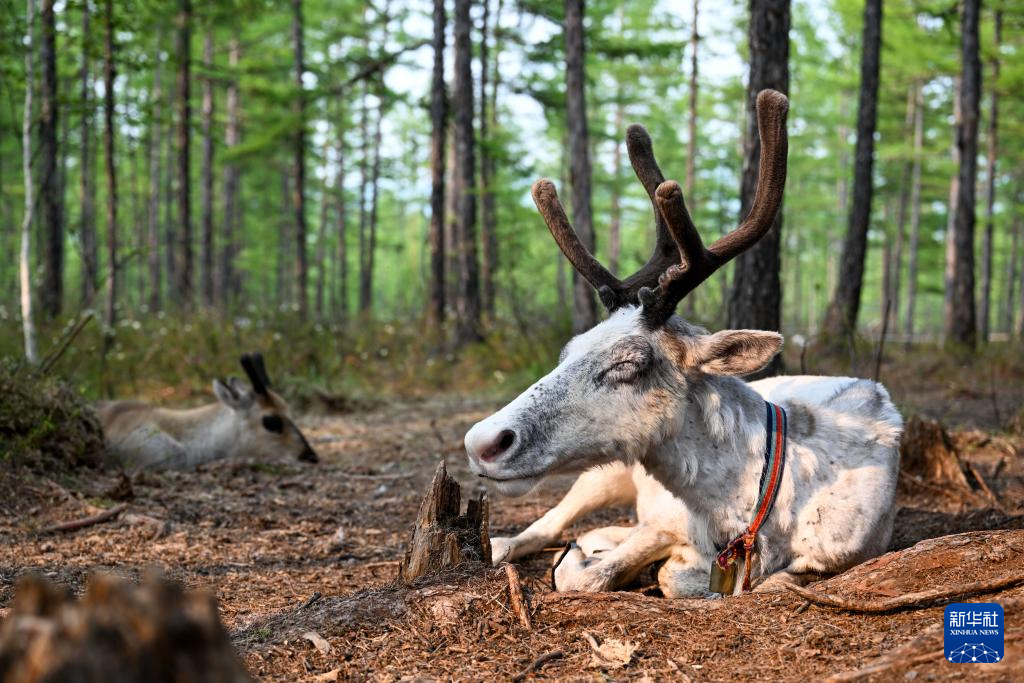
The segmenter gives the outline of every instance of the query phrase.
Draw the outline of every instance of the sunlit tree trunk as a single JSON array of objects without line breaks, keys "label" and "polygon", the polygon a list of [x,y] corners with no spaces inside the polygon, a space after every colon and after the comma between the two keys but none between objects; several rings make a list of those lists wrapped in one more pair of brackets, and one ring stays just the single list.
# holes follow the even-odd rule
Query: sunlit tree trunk
[{"label": "sunlit tree trunk", "polygon": [[106,211],[107,233],[108,284],[105,311],[105,323],[108,329],[113,329],[116,322],[116,308],[119,280],[117,202],[117,183],[115,159],[114,96],[115,66],[114,59],[113,0],[106,0],[105,10],[104,61],[104,145],[107,188],[107,204]]},{"label": "sunlit tree trunk", "polygon": [[622,145],[621,136],[624,132],[624,107],[621,100],[616,102],[614,116],[614,128],[615,134],[613,139],[612,170],[608,241],[608,260],[609,268],[612,273],[618,273],[621,250],[621,189],[622,159]]},{"label": "sunlit tree trunk", "polygon": [[305,162],[305,95],[303,83],[303,74],[305,70],[304,56],[303,15],[302,0],[293,0],[293,21],[292,26],[295,63],[296,109],[297,126],[294,143],[294,194],[296,261],[296,292],[300,317],[305,319],[307,315],[308,299],[307,289],[308,283],[307,240],[307,230],[305,212],[305,181],[306,177]]},{"label": "sunlit tree trunk", "polygon": [[33,308],[31,280],[31,231],[34,214],[34,181],[32,167],[32,151],[33,91],[35,86],[34,65],[35,35],[34,31],[35,17],[35,0],[27,0],[26,18],[27,34],[25,42],[25,95],[22,134],[22,148],[24,195],[24,214],[22,223],[19,265],[20,300],[25,353],[28,362],[34,364],[38,362],[38,355]]},{"label": "sunlit tree trunk", "polygon": [[314,258],[317,271],[315,286],[315,310],[317,317],[322,319],[325,313],[324,300],[326,281],[326,255],[327,228],[329,216],[328,210],[331,196],[331,189],[329,181],[330,161],[329,149],[330,127],[323,146],[323,163],[320,202],[319,222],[317,228],[316,250]]},{"label": "sunlit tree trunk", "polygon": [[[896,225],[896,243],[892,258],[894,259],[891,285],[885,290],[890,310],[890,324],[894,330],[898,321],[902,289],[902,274],[904,245],[906,241],[906,222],[914,160],[909,158],[903,165],[900,181]],[[904,139],[913,138],[914,124],[916,116],[917,94],[917,85],[912,83],[908,90],[907,105],[904,130]],[[883,299],[883,309],[887,306],[885,297]]]},{"label": "sunlit tree trunk", "polygon": [[[495,171],[491,125],[494,120],[494,110],[489,104],[488,94],[489,60],[489,28],[491,0],[482,0],[483,7],[480,52],[479,136],[481,144],[481,154],[480,191],[482,208],[481,212],[482,274],[482,306],[484,315],[493,321],[495,305],[495,276],[498,265],[498,247],[496,217],[496,202],[493,184]],[[494,69],[498,68],[496,59]]]},{"label": "sunlit tree trunk", "polygon": [[456,0],[454,20],[455,80],[453,107],[454,115],[455,160],[460,192],[457,196],[457,232],[459,263],[459,287],[456,341],[459,346],[478,340],[480,336],[480,301],[476,227],[476,163],[473,119],[474,115],[470,6],[472,0]]},{"label": "sunlit tree trunk", "polygon": [[921,210],[921,189],[922,159],[924,132],[924,114],[923,85],[919,80],[915,86],[915,110],[913,140],[913,160],[911,178],[910,205],[910,228],[909,251],[907,274],[907,299],[904,330],[908,339],[912,339],[914,332],[914,321],[916,298],[920,240]]},{"label": "sunlit tree trunk", "polygon": [[[591,252],[595,252],[595,237],[593,227],[591,197],[591,168],[585,90],[584,0],[565,0],[566,100],[567,124],[569,139],[570,173],[573,224],[582,244]],[[578,333],[590,328],[597,323],[596,303],[590,284],[574,270],[573,275],[574,288],[573,329]]]},{"label": "sunlit tree trunk", "polygon": [[444,74],[445,33],[447,21],[444,0],[433,0],[433,62],[430,105],[431,125],[431,216],[429,232],[430,265],[428,317],[435,326],[445,319],[445,249],[445,192],[447,125],[447,95]]},{"label": "sunlit tree trunk", "polygon": [[956,135],[960,161],[956,208],[954,214],[954,230],[952,239],[951,288],[951,305],[947,311],[946,340],[951,343],[972,348],[976,345],[977,337],[975,309],[974,252],[974,236],[980,92],[982,80],[979,47],[980,0],[965,0],[963,4],[961,42],[963,72],[960,95],[961,101],[961,121]]},{"label": "sunlit tree trunk", "polygon": [[178,232],[174,214],[176,206],[175,179],[177,164],[175,131],[177,127],[172,115],[167,129],[165,154],[166,166],[164,175],[163,240],[163,249],[166,274],[165,282],[168,298],[172,300],[177,291],[178,281]]},{"label": "sunlit tree trunk", "polygon": [[994,211],[997,171],[998,141],[998,86],[1000,67],[999,53],[1002,29],[1002,9],[996,9],[994,16],[994,38],[992,66],[992,83],[990,90],[989,128],[987,143],[986,221],[983,243],[981,295],[979,317],[979,336],[983,344],[987,343],[989,338],[992,283],[993,254]]},{"label": "sunlit tree trunk", "polygon": [[41,289],[41,308],[45,316],[56,317],[61,312],[63,296],[64,238],[62,211],[63,203],[59,178],[58,147],[58,88],[54,0],[42,0],[40,15],[41,34],[40,49],[40,106],[39,119],[40,193],[39,199],[44,240],[44,271]]},{"label": "sunlit tree trunk", "polygon": [[[369,86],[368,81],[364,79],[361,96],[360,127],[361,150],[359,167],[360,175],[359,202],[358,263],[359,267],[358,276],[358,310],[361,315],[368,310],[370,304],[369,297],[367,266],[368,230],[369,217],[367,207],[367,194],[369,190],[371,164],[369,106]],[[367,37],[364,41],[364,46],[368,50],[369,42]]]},{"label": "sunlit tree trunk", "polygon": [[[200,286],[203,305],[211,308],[214,303],[214,241],[213,208],[214,195],[213,178],[214,147],[213,134],[214,101],[213,82],[211,76],[205,75],[202,82],[201,123],[202,145],[201,176],[200,181],[201,247],[201,281]],[[204,69],[208,72],[212,69],[214,59],[213,28],[208,26],[204,37],[203,50]]]},{"label": "sunlit tree trunk", "polygon": [[[238,294],[238,285],[235,273],[234,262],[238,252],[237,233],[239,226],[238,216],[240,177],[240,169],[238,163],[229,158],[224,162],[223,173],[224,214],[223,221],[223,237],[221,251],[221,265],[219,269],[219,298],[221,306],[226,310],[230,309]],[[240,130],[240,112],[238,78],[238,70],[241,49],[237,35],[233,35],[229,42],[229,65],[231,76],[227,85],[226,100],[227,121],[225,135],[225,142],[229,153],[241,143]]]},{"label": "sunlit tree trunk", "polygon": [[82,276],[81,285],[83,305],[91,305],[96,296],[99,273],[98,242],[96,234],[94,166],[92,157],[93,127],[92,119],[93,111],[90,66],[90,54],[91,40],[90,11],[88,2],[82,2],[82,62],[80,80],[80,96],[82,111],[80,122],[80,149],[79,154],[81,207],[79,228],[82,253]]},{"label": "sunlit tree trunk", "polygon": [[693,192],[695,177],[695,163],[697,152],[697,121],[698,99],[698,47],[700,38],[698,30],[699,0],[694,0],[691,31],[691,58],[688,103],[689,112],[686,169],[686,177],[684,189],[686,199],[692,213],[696,213],[697,199]]},{"label": "sunlit tree trunk", "polygon": [[347,226],[347,209],[345,191],[346,173],[345,169],[346,155],[343,132],[344,128],[339,117],[336,127],[337,134],[336,145],[338,160],[335,201],[336,205],[338,248],[337,256],[339,264],[339,295],[338,309],[340,316],[344,319],[348,314],[348,285]]},{"label": "sunlit tree trunk", "polygon": [[1015,299],[1016,283],[1018,275],[1018,262],[1020,251],[1021,232],[1024,227],[1020,212],[1014,216],[1011,237],[1011,249],[1005,264],[1005,294],[1003,298],[1002,318],[1002,327],[1009,335],[1014,332]]},{"label": "sunlit tree trunk", "polygon": [[191,35],[192,7],[191,0],[179,0],[178,8],[176,40],[177,70],[177,104],[178,114],[176,124],[178,203],[177,219],[178,223],[179,257],[176,264],[177,272],[176,292],[178,305],[186,309],[191,308],[193,296],[193,255],[191,211],[190,143],[191,139]]},{"label": "sunlit tree trunk", "polygon": [[[148,239],[149,307],[152,312],[161,308],[161,261],[159,216],[161,183],[161,134],[163,125],[162,114],[163,91],[162,86],[164,63],[158,56],[154,72],[154,82],[150,100],[152,104],[149,140],[149,190],[147,219]],[[157,40],[158,52],[161,41],[159,34]]]},{"label": "sunlit tree trunk", "polygon": [[883,14],[881,0],[868,0],[865,4],[860,89],[858,104],[857,137],[855,156],[853,194],[848,226],[842,249],[838,282],[825,320],[825,334],[833,339],[844,338],[855,331],[861,300],[864,268],[867,248],[867,238],[872,208],[874,152],[874,136],[877,124],[877,103]]},{"label": "sunlit tree trunk", "polygon": [[[750,48],[750,74],[747,88],[746,125],[744,136],[744,157],[741,182],[741,216],[745,217],[753,203],[759,165],[760,146],[755,105],[757,95],[762,89],[771,88],[787,94],[789,89],[789,57],[790,1],[752,0],[750,6],[749,44]],[[754,247],[737,257],[729,303],[729,327],[771,330],[780,330],[781,304],[780,258],[783,209],[780,207],[772,228]],[[775,359],[762,373],[775,374],[781,370],[781,356]]]}]

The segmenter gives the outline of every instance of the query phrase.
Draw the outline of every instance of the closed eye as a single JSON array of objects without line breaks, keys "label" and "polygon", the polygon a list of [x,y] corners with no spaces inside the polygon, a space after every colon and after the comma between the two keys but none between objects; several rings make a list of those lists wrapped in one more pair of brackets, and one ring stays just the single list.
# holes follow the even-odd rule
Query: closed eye
[{"label": "closed eye", "polygon": [[281,416],[277,415],[265,415],[262,419],[263,427],[268,431],[279,434],[283,432],[284,426],[284,422]]},{"label": "closed eye", "polygon": [[642,372],[644,366],[640,363],[633,360],[623,360],[615,363],[605,369],[598,377],[598,382],[624,383],[628,383],[636,379]]}]

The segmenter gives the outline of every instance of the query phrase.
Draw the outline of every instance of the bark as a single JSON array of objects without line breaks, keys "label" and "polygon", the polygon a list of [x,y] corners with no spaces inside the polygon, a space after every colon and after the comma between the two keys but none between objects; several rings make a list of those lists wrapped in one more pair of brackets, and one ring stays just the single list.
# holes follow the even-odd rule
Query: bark
[{"label": "bark", "polygon": [[454,126],[456,174],[460,191],[457,197],[457,236],[459,263],[458,322],[456,334],[456,344],[462,346],[480,339],[480,295],[477,255],[475,178],[476,174],[476,156],[473,120],[474,116],[470,6],[472,0],[456,0],[454,22],[455,64],[454,111]]},{"label": "bark", "polygon": [[858,102],[857,137],[855,152],[853,193],[847,233],[843,243],[838,283],[825,320],[825,334],[834,339],[845,338],[856,330],[862,292],[864,265],[867,247],[867,235],[870,224],[873,188],[874,138],[877,122],[877,104],[882,22],[882,0],[867,0],[865,5],[860,94]]},{"label": "bark", "polygon": [[[212,77],[204,75],[202,83],[201,123],[202,145],[200,191],[201,251],[200,255],[201,269],[200,289],[203,306],[212,307],[214,303],[214,268],[213,181],[214,148],[213,135],[214,97]],[[208,26],[204,37],[203,48],[204,69],[208,72],[212,69],[214,57],[213,34],[212,26]]]},{"label": "bark", "polygon": [[921,218],[921,187],[923,140],[924,136],[924,107],[922,82],[916,82],[915,96],[915,110],[913,140],[914,151],[911,178],[910,207],[910,234],[907,279],[907,301],[905,319],[905,333],[908,339],[912,339],[914,332],[914,319],[916,300]]},{"label": "bark", "polygon": [[614,119],[614,129],[616,134],[612,156],[613,164],[609,229],[608,242],[608,258],[609,270],[613,273],[618,273],[621,250],[621,189],[622,159],[622,142],[617,135],[623,130],[624,116],[624,107],[622,102],[618,101],[615,108]]},{"label": "bark", "polygon": [[480,191],[482,207],[481,223],[482,261],[481,265],[482,295],[482,306],[484,314],[488,319],[493,320],[495,307],[495,275],[498,265],[498,243],[496,231],[496,200],[493,186],[495,169],[490,130],[494,115],[493,107],[489,106],[488,94],[489,48],[488,43],[490,12],[490,0],[482,0],[483,8],[480,50],[480,105],[479,110],[481,153],[481,166]]},{"label": "bark", "polygon": [[172,300],[176,291],[178,279],[178,232],[174,217],[175,201],[175,174],[177,159],[175,152],[176,138],[174,131],[176,124],[171,120],[168,125],[165,154],[166,172],[164,176],[164,209],[163,216],[164,230],[163,245],[166,270],[166,289]]},{"label": "bark", "polygon": [[141,144],[137,144],[131,149],[130,188],[131,200],[130,211],[135,253],[140,260],[135,270],[135,307],[138,312],[147,303],[146,292],[147,278],[146,267],[141,261],[142,257],[146,252],[148,241],[147,221],[144,215],[146,210],[140,189],[140,184],[143,180],[142,169],[148,157],[146,150]]},{"label": "bark", "polygon": [[293,203],[295,215],[296,273],[297,297],[300,318],[305,319],[307,315],[307,294],[308,270],[306,240],[307,230],[305,214],[305,124],[305,94],[302,78],[305,69],[304,58],[303,15],[302,0],[293,0],[293,18],[292,27],[295,64],[295,82],[297,90],[295,107],[296,111],[297,127],[294,143],[294,196]]},{"label": "bark", "polygon": [[[749,34],[750,54],[750,77],[747,90],[746,124],[741,191],[741,215],[746,216],[753,202],[759,164],[760,144],[757,126],[755,104],[757,95],[763,88],[772,88],[787,94],[789,89],[789,53],[790,1],[752,0]],[[737,257],[729,303],[729,327],[771,330],[780,330],[781,304],[780,258],[783,209],[780,207],[772,228],[754,247]],[[777,374],[781,369],[781,356],[777,356],[762,374]]]},{"label": "bark", "polygon": [[[570,173],[573,224],[582,244],[593,253],[595,249],[595,237],[593,228],[591,198],[591,168],[585,92],[585,52],[583,23],[584,17],[584,0],[565,0],[566,100],[567,124],[569,137]],[[587,330],[597,323],[596,303],[590,284],[574,270],[573,277],[573,330],[577,333]]]},{"label": "bark", "polygon": [[22,151],[24,191],[25,198],[19,258],[20,299],[25,355],[28,362],[35,365],[38,361],[38,353],[33,308],[31,280],[31,231],[34,215],[34,182],[32,164],[32,137],[34,74],[34,64],[33,53],[35,49],[35,0],[27,0],[26,20],[27,32],[25,48],[25,79],[26,83],[22,132]]},{"label": "bark", "polygon": [[[147,221],[148,235],[149,303],[150,311],[157,311],[161,306],[161,264],[159,215],[161,184],[161,147],[163,85],[162,87],[164,63],[158,56],[154,74],[154,83],[151,98],[152,104],[149,147],[149,188]],[[159,35],[157,39],[158,53],[161,41]]]},{"label": "bark", "polygon": [[176,40],[177,68],[177,106],[178,114],[176,123],[178,224],[179,256],[176,264],[177,274],[176,292],[178,305],[186,310],[191,307],[193,296],[193,248],[192,243],[190,153],[191,115],[190,90],[191,86],[191,37],[192,5],[191,0],[179,0],[178,7]]},{"label": "bark", "polygon": [[337,127],[337,139],[338,167],[336,185],[336,205],[338,244],[339,280],[339,313],[343,319],[348,315],[348,293],[347,282],[348,278],[347,235],[347,216],[345,196],[345,154],[343,129],[342,123],[339,119]]},{"label": "bark", "polygon": [[954,170],[951,176],[948,199],[947,223],[945,235],[944,290],[944,321],[951,318],[953,304],[953,277],[956,259],[954,245],[955,223],[959,198],[959,187],[960,151],[958,143],[958,133],[962,125],[962,102],[961,98],[962,82],[962,77],[958,74],[954,80],[953,110],[954,118],[954,127],[952,132],[950,154]]},{"label": "bark", "polygon": [[445,256],[445,286],[446,316],[454,315],[459,295],[459,262],[458,221],[457,210],[459,197],[463,193],[457,171],[454,125],[448,125],[446,158],[447,162],[446,179],[444,242],[446,247]]},{"label": "bark", "polygon": [[[896,223],[897,225],[896,242],[893,258],[894,259],[891,286],[885,289],[890,304],[890,325],[894,330],[899,319],[899,310],[902,288],[902,271],[904,246],[906,241],[906,227],[907,211],[909,204],[911,178],[914,166],[914,158],[905,161],[901,173]],[[908,90],[907,105],[904,130],[904,139],[913,139],[917,105],[917,85],[912,83]],[[886,301],[884,297],[882,302],[883,310],[886,306]]]},{"label": "bark", "polygon": [[105,323],[108,329],[113,329],[116,322],[116,306],[119,282],[117,200],[117,182],[115,162],[114,96],[114,82],[116,76],[114,62],[113,0],[106,0],[105,8],[104,63],[104,146],[107,193],[106,211],[107,233],[108,284],[105,311]]},{"label": "bark", "polygon": [[686,169],[686,177],[684,190],[691,213],[696,213],[697,208],[696,198],[693,193],[695,174],[695,162],[697,151],[697,119],[698,97],[698,47],[700,38],[698,28],[699,0],[694,0],[691,33],[691,58],[688,105],[689,109]]},{"label": "bark", "polygon": [[83,307],[90,307],[96,295],[99,272],[98,243],[96,233],[95,202],[96,200],[93,170],[92,149],[93,128],[92,121],[93,110],[90,68],[90,56],[91,38],[90,15],[88,3],[83,3],[82,12],[82,61],[80,87],[80,98],[83,111],[80,121],[80,192],[81,196],[80,235],[82,254],[82,281],[81,286]]},{"label": "bark", "polygon": [[378,224],[379,194],[379,183],[380,177],[383,106],[383,97],[378,97],[379,102],[374,126],[373,143],[373,160],[371,170],[370,195],[369,231],[366,255],[366,266],[363,272],[365,279],[361,284],[361,312],[369,313],[373,306],[373,280]]},{"label": "bark", "polygon": [[315,310],[318,318],[324,318],[324,298],[326,282],[326,255],[327,228],[329,216],[328,210],[331,196],[331,189],[329,179],[330,161],[328,137],[326,135],[323,150],[323,180],[321,186],[320,207],[315,256],[314,258],[317,270],[317,275],[315,285]]},{"label": "bark", "polygon": [[[230,308],[238,293],[237,283],[234,271],[234,261],[238,251],[236,236],[238,225],[238,198],[240,183],[240,169],[237,163],[229,157],[224,164],[223,192],[224,199],[223,235],[219,276],[219,300],[225,311]],[[240,44],[236,34],[229,41],[229,65],[231,77],[227,85],[226,99],[227,121],[225,136],[225,141],[229,154],[241,143],[240,128],[240,112],[238,78],[237,74],[240,57]]]},{"label": "bark", "polygon": [[962,52],[961,123],[957,130],[957,143],[960,161],[957,201],[952,242],[952,267],[951,305],[946,322],[946,340],[958,346],[973,348],[977,340],[975,308],[974,255],[974,241],[979,111],[982,75],[979,53],[979,30],[980,0],[965,0],[963,5],[961,46]]},{"label": "bark", "polygon": [[39,113],[40,195],[41,220],[44,243],[44,269],[40,301],[43,314],[51,318],[55,317],[61,313],[63,295],[64,240],[62,211],[63,203],[59,177],[58,148],[58,84],[56,64],[56,35],[54,11],[55,0],[42,0],[40,11],[41,40],[40,45],[40,109]]},{"label": "bark", "polygon": [[445,188],[448,103],[444,75],[445,32],[447,20],[444,0],[434,0],[433,13],[433,49],[434,57],[432,75],[430,110],[431,120],[431,218],[429,230],[430,272],[428,319],[434,325],[440,324],[445,318]]},{"label": "bark", "polygon": [[[370,150],[369,95],[369,88],[368,81],[364,81],[361,97],[360,130],[362,144],[359,168],[360,172],[358,253],[359,261],[359,272],[358,309],[360,313],[364,313],[369,305],[369,292],[366,285],[369,281],[366,272],[367,265],[368,225],[367,196],[369,185],[370,163]],[[368,36],[363,44],[368,51]]]},{"label": "bark", "polygon": [[994,16],[994,39],[992,64],[990,94],[989,131],[987,142],[986,223],[983,243],[981,297],[979,315],[979,336],[983,344],[989,340],[993,258],[994,208],[996,188],[998,145],[998,84],[1000,69],[999,50],[1001,41],[1002,23],[1002,9],[996,9]]},{"label": "bark", "polygon": [[1023,224],[1019,212],[1014,218],[1012,227],[1010,252],[1005,264],[1005,294],[1003,298],[1002,323],[1001,327],[1009,334],[1013,334],[1015,309],[1014,305],[1015,295],[1015,285],[1018,275],[1018,261],[1020,250],[1020,241]]}]

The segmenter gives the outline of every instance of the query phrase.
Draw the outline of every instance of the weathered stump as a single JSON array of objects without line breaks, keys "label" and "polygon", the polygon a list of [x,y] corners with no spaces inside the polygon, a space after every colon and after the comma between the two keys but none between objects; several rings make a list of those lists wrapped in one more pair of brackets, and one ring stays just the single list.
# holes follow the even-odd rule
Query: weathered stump
[{"label": "weathered stump", "polygon": [[941,423],[913,416],[906,423],[900,446],[901,458],[901,486],[906,490],[908,481],[939,491],[950,497],[967,495],[981,497],[986,503],[1001,506],[998,498],[989,487],[980,473],[970,462],[962,459],[950,436]]},{"label": "weathered stump", "polygon": [[239,659],[220,620],[213,596],[185,591],[177,584],[150,577],[140,587],[110,576],[94,576],[81,600],[77,602],[67,591],[35,576],[19,581],[10,615],[0,625],[0,683],[54,683],[73,680],[77,683],[174,683],[181,681],[205,683],[248,683],[252,680]]},{"label": "weathered stump", "polygon": [[418,577],[467,562],[491,563],[491,552],[488,528],[488,504],[484,496],[468,500],[466,514],[461,514],[461,490],[459,484],[447,474],[443,461],[437,468],[430,487],[420,506],[409,547],[400,566],[399,577],[407,583]]}]

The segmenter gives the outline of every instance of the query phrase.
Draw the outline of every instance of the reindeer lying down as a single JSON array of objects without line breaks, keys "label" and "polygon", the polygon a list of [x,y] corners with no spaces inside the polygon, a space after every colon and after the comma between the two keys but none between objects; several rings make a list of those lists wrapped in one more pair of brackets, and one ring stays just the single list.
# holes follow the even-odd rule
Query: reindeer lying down
[{"label": "reindeer lying down", "polygon": [[[754,244],[770,229],[782,198],[787,150],[785,124],[788,102],[779,92],[763,91],[757,99],[761,150],[758,187],[749,215],[737,229],[705,249],[688,213],[678,183],[665,181],[653,156],[646,130],[634,125],[626,136],[630,159],[655,208],[657,235],[654,255],[640,271],[621,282],[599,264],[575,235],[550,183],[540,180],[533,188],[534,199],[564,254],[594,287],[611,314],[607,320],[568,342],[557,367],[502,410],[474,426],[464,438],[471,469],[509,495],[523,495],[548,474],[584,472],[561,504],[515,539],[495,539],[495,557],[514,557],[536,550],[577,515],[613,503],[636,501],[639,523],[635,528],[611,527],[587,534],[560,566],[556,586],[597,591],[623,584],[652,562],[667,559],[658,576],[664,593],[673,597],[709,593],[709,570],[742,538],[747,554],[727,557],[731,572],[741,565],[760,589],[839,572],[885,551],[891,534],[902,421],[883,387],[870,381],[822,377],[779,378],[749,385],[738,378],[762,369],[781,350],[782,336],[772,332],[729,330],[712,334],[673,315],[678,302],[722,265]],[[766,419],[766,397],[782,409],[783,440],[773,428],[771,403]],[[768,482],[773,492],[770,514],[762,518],[758,504]],[[766,478],[768,455],[781,451],[784,467]]]},{"label": "reindeer lying down", "polygon": [[108,443],[108,458],[131,471],[166,469],[185,470],[216,459],[244,456],[267,457],[279,454],[291,455],[302,461],[317,462],[318,456],[290,417],[287,404],[271,387],[262,355],[255,353],[242,355],[241,364],[250,380],[250,386],[233,377],[224,382],[214,379],[213,391],[219,402],[187,410],[164,409],[135,401],[98,402],[96,406]]}]

